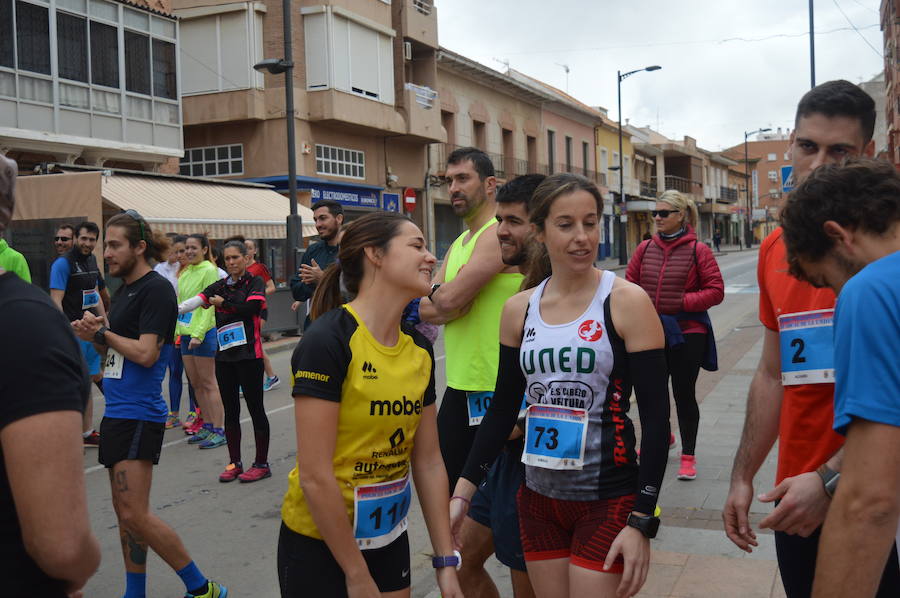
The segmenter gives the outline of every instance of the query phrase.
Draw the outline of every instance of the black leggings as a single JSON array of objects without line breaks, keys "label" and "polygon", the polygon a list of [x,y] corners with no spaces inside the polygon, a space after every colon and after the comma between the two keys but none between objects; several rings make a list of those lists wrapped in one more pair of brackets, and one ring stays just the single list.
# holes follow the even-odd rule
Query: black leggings
[{"label": "black leggings", "polygon": [[241,457],[240,398],[239,393],[242,389],[251,417],[255,436],[256,452],[255,464],[267,464],[270,433],[270,427],[263,403],[263,384],[264,364],[262,359],[251,359],[229,362],[216,360],[215,364],[216,376],[225,412],[225,431],[231,463],[240,463]]},{"label": "black leggings", "polygon": [[447,387],[441,403],[437,418],[440,448],[447,473],[449,484],[449,489],[452,494],[457,480],[461,474],[474,440],[478,427],[469,425],[467,398],[467,392]]},{"label": "black leggings", "polygon": [[684,335],[685,342],[674,347],[666,346],[666,357],[677,413],[682,444],[682,454],[694,456],[700,416],[697,402],[695,385],[704,356],[707,342],[707,333],[689,333]]},{"label": "black leggings", "polygon": [[[817,557],[818,544],[821,531],[821,527],[805,538],[798,535],[790,535],[780,531],[775,532],[775,544],[780,573],[787,598],[809,598],[812,590]],[[875,598],[895,598],[900,595],[900,568],[897,549],[895,544],[892,548]],[[848,554],[847,558],[854,558]]]}]

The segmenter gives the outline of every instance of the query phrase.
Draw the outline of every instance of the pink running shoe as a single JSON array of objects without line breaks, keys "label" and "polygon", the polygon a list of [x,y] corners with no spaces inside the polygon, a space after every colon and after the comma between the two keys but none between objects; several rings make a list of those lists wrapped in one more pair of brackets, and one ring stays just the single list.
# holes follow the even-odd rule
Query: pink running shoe
[{"label": "pink running shoe", "polygon": [[682,455],[681,458],[679,471],[677,477],[680,480],[685,480],[687,481],[696,479],[697,474],[696,471],[696,457],[693,455]]},{"label": "pink running shoe", "polygon": [[203,427],[204,421],[201,417],[197,417],[193,423],[193,424],[189,426],[186,423],[183,427],[184,433],[192,436],[197,434]]},{"label": "pink running shoe", "polygon": [[239,481],[242,483],[249,483],[261,480],[266,478],[271,477],[271,471],[268,464],[260,465],[254,463],[250,469],[238,476]]},{"label": "pink running shoe", "polygon": [[219,481],[223,483],[231,482],[238,478],[243,473],[243,469],[241,463],[230,463],[219,476]]}]

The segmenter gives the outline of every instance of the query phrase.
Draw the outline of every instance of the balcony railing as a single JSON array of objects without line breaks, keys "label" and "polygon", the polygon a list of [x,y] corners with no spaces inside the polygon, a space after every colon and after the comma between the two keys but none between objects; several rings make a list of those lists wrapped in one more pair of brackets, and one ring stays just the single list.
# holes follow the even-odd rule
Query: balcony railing
[{"label": "balcony railing", "polygon": [[[492,162],[498,179],[508,180],[520,175],[531,174],[540,174],[549,175],[555,172],[567,172],[564,164],[555,164],[552,172],[549,164],[536,162],[525,159],[521,159],[501,154],[486,152]],[[584,176],[599,186],[607,186],[607,178],[605,173],[573,167],[570,172]],[[446,164],[447,157],[456,149],[463,146],[451,144],[439,144],[437,157],[437,168],[439,172],[443,172]]]},{"label": "balcony railing", "polygon": [[433,8],[433,0],[413,0],[413,5],[417,11],[425,15],[431,15]]},{"label": "balcony railing", "polygon": [[720,189],[720,200],[727,202],[736,202],[738,199],[738,193],[737,189],[721,186]]},{"label": "balcony railing", "polygon": [[644,197],[651,197],[655,198],[657,194],[657,188],[656,179],[649,181],[640,181],[640,195]]},{"label": "balcony railing", "polygon": [[[666,175],[664,178],[664,190],[673,189],[685,193],[693,193],[693,183],[691,180],[672,175]],[[657,177],[651,177],[651,184],[656,184],[657,180]]]}]

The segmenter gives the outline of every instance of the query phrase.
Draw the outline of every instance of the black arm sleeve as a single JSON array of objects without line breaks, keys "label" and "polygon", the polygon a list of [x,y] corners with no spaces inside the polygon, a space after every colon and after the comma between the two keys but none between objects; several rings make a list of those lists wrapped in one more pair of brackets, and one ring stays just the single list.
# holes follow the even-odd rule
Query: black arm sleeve
[{"label": "black arm sleeve", "polygon": [[251,299],[244,302],[239,303],[228,301],[223,301],[223,307],[230,309],[234,313],[243,318],[259,314],[261,312],[263,303],[261,300]]},{"label": "black arm sleeve", "polygon": [[480,484],[493,462],[501,451],[516,423],[526,384],[525,377],[519,365],[519,348],[500,344],[498,374],[492,401],[480,425],[461,475],[476,486]]},{"label": "black arm sleeve", "polygon": [[628,354],[629,367],[638,406],[641,425],[640,467],[638,476],[639,486],[634,510],[649,515],[653,515],[667,464],[670,427],[669,423],[670,411],[667,382],[667,368],[664,349],[654,349]]}]

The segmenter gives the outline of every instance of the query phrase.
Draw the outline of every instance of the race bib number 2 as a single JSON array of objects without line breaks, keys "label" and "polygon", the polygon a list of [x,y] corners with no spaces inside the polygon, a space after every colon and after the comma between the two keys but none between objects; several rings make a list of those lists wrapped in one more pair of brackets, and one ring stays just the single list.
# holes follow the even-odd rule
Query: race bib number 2
[{"label": "race bib number 2", "polygon": [[826,309],[782,315],[778,318],[781,361],[782,381],[784,386],[804,384],[834,383],[833,309]]},{"label": "race bib number 2", "polygon": [[411,488],[408,476],[400,480],[356,487],[354,491],[354,535],[361,550],[375,549],[387,546],[402,534],[408,527],[407,517],[411,501]]},{"label": "race bib number 2", "polygon": [[542,404],[529,406],[526,412],[525,439],[525,447],[521,461],[527,465],[557,470],[579,470],[583,468],[588,422],[587,412],[583,410]]}]

